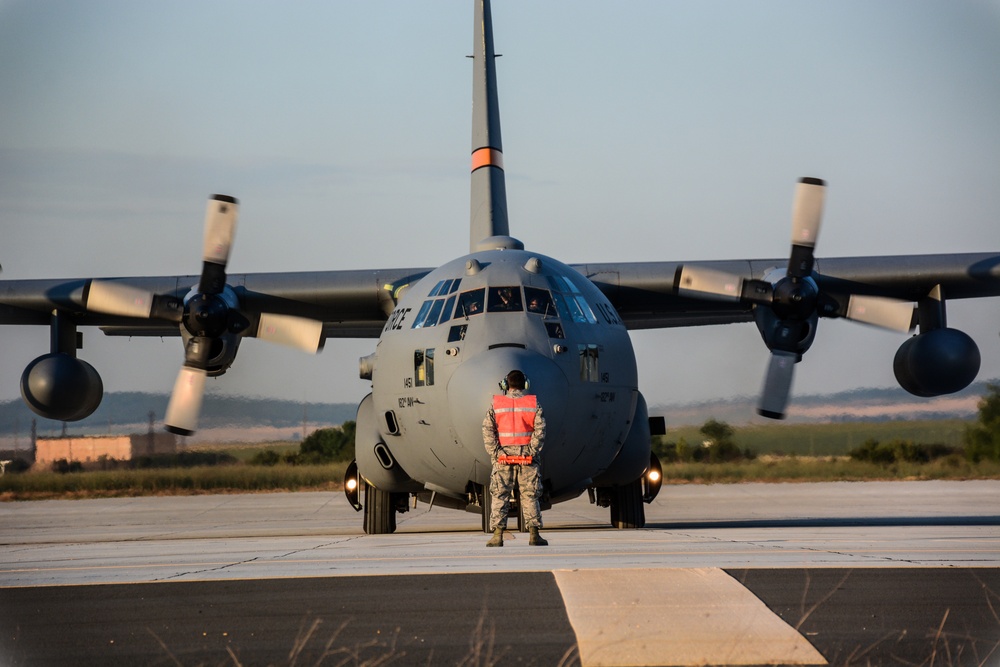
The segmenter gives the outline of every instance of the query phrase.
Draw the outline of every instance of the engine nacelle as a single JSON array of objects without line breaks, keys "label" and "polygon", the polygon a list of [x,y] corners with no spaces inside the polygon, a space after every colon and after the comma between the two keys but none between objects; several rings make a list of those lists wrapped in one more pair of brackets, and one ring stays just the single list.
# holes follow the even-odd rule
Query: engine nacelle
[{"label": "engine nacelle", "polygon": [[62,421],[76,421],[91,415],[100,404],[103,397],[103,383],[97,371],[88,363],[64,353],[52,353],[36,358],[27,366],[21,377],[21,392],[23,399],[32,411],[45,418]]},{"label": "engine nacelle", "polygon": [[915,396],[930,397],[957,392],[968,386],[975,378],[980,368],[981,358],[978,347],[970,336],[956,329],[942,328],[925,332],[910,338],[901,345],[894,358],[893,369],[900,386]]},{"label": "engine nacelle", "polygon": [[[223,375],[231,366],[235,360],[239,345],[242,339],[239,335],[228,332],[212,340],[206,369],[208,377],[217,377]],[[185,347],[193,336],[185,328],[181,326],[181,332]]]}]

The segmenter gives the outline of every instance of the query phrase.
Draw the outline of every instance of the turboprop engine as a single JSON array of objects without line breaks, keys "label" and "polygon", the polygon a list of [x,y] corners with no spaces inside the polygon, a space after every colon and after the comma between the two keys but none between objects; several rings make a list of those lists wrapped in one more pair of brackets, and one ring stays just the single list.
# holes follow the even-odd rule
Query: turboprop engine
[{"label": "turboprop engine", "polygon": [[55,352],[38,357],[29,363],[22,375],[20,384],[22,397],[31,410],[45,418],[61,421],[77,421],[85,418],[94,412],[100,404],[103,396],[103,383],[98,373],[90,364],[64,352]]},{"label": "turboprop engine", "polygon": [[899,348],[894,358],[893,369],[900,386],[911,394],[921,397],[931,397],[957,392],[968,386],[975,378],[980,368],[981,358],[979,350],[972,338],[960,330],[948,328],[940,328],[924,332],[908,339]]}]

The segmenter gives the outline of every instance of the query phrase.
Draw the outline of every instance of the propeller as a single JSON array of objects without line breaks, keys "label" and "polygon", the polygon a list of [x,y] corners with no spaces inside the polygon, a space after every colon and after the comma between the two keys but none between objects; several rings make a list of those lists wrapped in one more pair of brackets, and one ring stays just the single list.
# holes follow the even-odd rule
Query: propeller
[{"label": "propeller", "polygon": [[250,319],[240,310],[237,296],[227,285],[226,269],[234,238],[238,214],[238,201],[233,197],[215,194],[210,197],[205,217],[202,272],[197,286],[185,301],[171,295],[161,295],[116,281],[92,280],[87,286],[84,299],[88,310],[134,318],[167,320],[181,324],[186,333],[184,361],[177,377],[165,416],[166,430],[183,435],[192,435],[196,430],[210,363],[219,341],[228,336],[249,336],[311,352],[319,351],[322,339],[322,322],[300,317],[269,313],[252,313]]},{"label": "propeller", "polygon": [[811,344],[819,317],[840,317],[881,327],[905,332],[911,329],[913,318],[913,303],[875,296],[851,294],[846,297],[822,293],[812,276],[815,249],[821,225],[825,191],[825,182],[815,178],[802,178],[797,185],[792,214],[791,247],[787,268],[769,275],[772,280],[750,279],[705,267],[679,266],[675,276],[675,292],[681,296],[754,304],[755,317],[771,353],[757,412],[765,417],[784,419],[794,375],[794,367]]}]

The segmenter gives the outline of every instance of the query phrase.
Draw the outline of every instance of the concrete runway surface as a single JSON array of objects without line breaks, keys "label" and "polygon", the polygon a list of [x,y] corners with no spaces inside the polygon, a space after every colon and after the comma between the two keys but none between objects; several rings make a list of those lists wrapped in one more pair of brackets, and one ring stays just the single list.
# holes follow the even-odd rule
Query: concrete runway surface
[{"label": "concrete runway surface", "polygon": [[0,504],[0,665],[518,665],[883,664],[1000,665],[1000,481],[668,486],[648,509],[646,529],[620,532],[608,526],[608,512],[579,499],[544,512],[549,548],[529,547],[525,535],[509,535],[503,549],[486,549],[478,515],[420,506],[401,516],[395,535],[366,536],[341,493],[268,494],[8,503]]}]

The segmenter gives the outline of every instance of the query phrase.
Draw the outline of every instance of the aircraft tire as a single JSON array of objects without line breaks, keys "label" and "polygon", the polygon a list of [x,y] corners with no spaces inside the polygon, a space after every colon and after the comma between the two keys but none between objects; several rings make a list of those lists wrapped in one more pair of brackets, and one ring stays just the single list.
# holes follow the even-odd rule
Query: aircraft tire
[{"label": "aircraft tire", "polygon": [[391,492],[383,491],[366,483],[365,488],[364,519],[364,533],[369,534],[392,534],[396,528],[396,513]]},{"label": "aircraft tire", "polygon": [[610,509],[612,527],[620,529],[632,529],[643,528],[645,524],[644,508],[642,497],[642,480],[638,479],[628,484],[613,488]]}]

